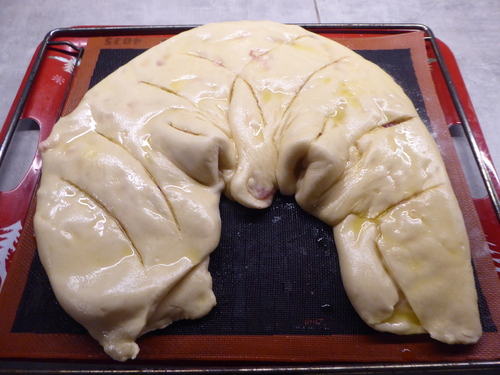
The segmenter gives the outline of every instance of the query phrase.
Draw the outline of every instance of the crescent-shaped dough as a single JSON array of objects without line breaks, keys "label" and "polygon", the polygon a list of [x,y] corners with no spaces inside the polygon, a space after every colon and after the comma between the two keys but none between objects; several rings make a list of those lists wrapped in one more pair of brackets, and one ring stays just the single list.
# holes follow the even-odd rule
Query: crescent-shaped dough
[{"label": "crescent-shaped dough", "polygon": [[136,356],[139,350],[135,340],[148,331],[167,326],[176,320],[203,317],[215,304],[208,267],[209,255],[218,244],[220,233],[219,200],[222,193],[251,208],[269,207],[276,191],[294,195],[302,207],[334,228],[344,286],[357,313],[374,329],[402,334],[425,333],[445,343],[473,343],[482,335],[465,225],[436,144],[399,86],[381,69],[339,44],[301,28],[276,23],[247,21],[205,25],[183,33],[153,48],[123,66],[89,91],[74,112],[58,121],[48,139],[42,143],[43,173],[38,195],[35,228],[41,258],[57,298],[65,310],[97,339],[112,358],[122,361]]}]

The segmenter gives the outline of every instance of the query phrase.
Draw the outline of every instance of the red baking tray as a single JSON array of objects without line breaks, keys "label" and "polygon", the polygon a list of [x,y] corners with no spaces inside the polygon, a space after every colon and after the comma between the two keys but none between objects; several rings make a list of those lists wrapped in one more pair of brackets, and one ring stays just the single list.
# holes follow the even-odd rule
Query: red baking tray
[{"label": "red baking tray", "polygon": [[[156,36],[170,37],[194,26],[152,26],[147,27],[78,27],[53,30],[46,36],[34,55],[5,123],[0,132],[0,166],[6,162],[10,144],[18,129],[26,125],[26,119],[35,120],[39,127],[39,140],[45,139],[60,116],[71,88],[76,70],[81,69],[80,62],[90,37],[109,37],[109,43],[120,43],[125,47],[134,42],[134,38]],[[337,38],[369,38],[375,36],[394,35],[417,31],[423,31],[432,77],[448,127],[456,133],[457,129],[467,141],[467,152],[481,177],[485,196],[474,196],[473,200],[498,273],[500,269],[500,248],[500,206],[499,201],[500,183],[473,107],[457,64],[452,52],[443,42],[436,38],[427,26],[413,24],[323,24],[319,25],[300,25],[316,33]],[[0,191],[0,277],[2,284],[16,253],[16,247],[35,193],[41,169],[41,157],[36,151],[32,161],[24,177],[17,187],[7,191]],[[424,369],[450,367],[449,363],[431,364],[366,365],[318,366],[269,366],[266,370],[328,370],[332,371],[351,370],[388,370],[417,368]],[[461,369],[472,366],[485,367],[500,365],[495,362],[483,363],[452,363],[451,368]],[[252,369],[252,366],[241,366],[237,369]],[[187,368],[176,368],[177,372]]]}]

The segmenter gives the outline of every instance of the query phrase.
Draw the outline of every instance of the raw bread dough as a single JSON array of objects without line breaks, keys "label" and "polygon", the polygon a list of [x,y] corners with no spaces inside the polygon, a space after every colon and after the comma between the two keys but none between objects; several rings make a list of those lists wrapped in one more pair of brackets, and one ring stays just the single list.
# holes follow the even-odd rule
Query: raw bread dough
[{"label": "raw bread dough", "polygon": [[245,21],[206,25],[180,34],[153,48],[122,67],[91,89],[74,112],[59,121],[48,139],[41,144],[43,171],[38,197],[35,226],[40,255],[56,295],[63,308],[96,338],[112,358],[122,361],[135,357],[139,350],[135,340],[148,331],[164,327],[179,319],[193,319],[205,315],[215,304],[208,267],[209,255],[218,244],[220,234],[219,199],[222,192],[248,207],[261,208],[269,206],[276,191],[295,195],[301,207],[334,227],[345,288],[358,314],[374,329],[404,334],[428,332],[435,339],[449,343],[470,343],[478,341],[481,331],[468,242],[463,220],[436,145],[406,95],[385,72],[347,48],[301,28],[274,23]]}]

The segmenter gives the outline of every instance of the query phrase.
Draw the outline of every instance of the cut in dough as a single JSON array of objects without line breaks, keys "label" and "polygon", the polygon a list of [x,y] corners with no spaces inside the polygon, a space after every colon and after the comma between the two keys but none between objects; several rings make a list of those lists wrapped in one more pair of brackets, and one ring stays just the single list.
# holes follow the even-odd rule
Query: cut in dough
[{"label": "cut in dough", "polygon": [[333,227],[345,289],[358,314],[374,329],[402,334],[426,333],[445,343],[476,343],[481,331],[469,246],[463,220],[436,144],[400,87],[381,69],[341,45],[299,27],[269,22],[242,21],[207,25],[184,32],[155,47],[118,69],[88,92],[74,112],[60,120],[40,147],[43,159],[43,173],[38,195],[35,226],[40,256],[62,308],[85,327],[111,357],[120,361],[135,357],[139,350],[135,340],[146,332],[165,327],[178,319],[194,319],[207,314],[216,303],[208,270],[209,255],[218,244],[220,233],[219,199],[222,193],[248,207],[261,208],[271,205],[274,193],[294,194],[300,206]]}]

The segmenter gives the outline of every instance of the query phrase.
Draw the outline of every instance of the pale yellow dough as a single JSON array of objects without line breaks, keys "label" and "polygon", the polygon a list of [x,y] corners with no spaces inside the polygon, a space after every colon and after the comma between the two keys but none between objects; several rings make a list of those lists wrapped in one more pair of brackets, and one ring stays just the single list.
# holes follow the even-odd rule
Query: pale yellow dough
[{"label": "pale yellow dough", "polygon": [[183,33],[155,47],[117,70],[88,92],[74,112],[58,121],[50,137],[42,143],[43,173],[38,195],[35,227],[40,256],[62,308],[85,327],[111,357],[120,361],[135,357],[139,350],[135,340],[146,332],[167,326],[176,320],[200,318],[216,304],[208,269],[209,255],[218,244],[220,233],[219,200],[222,193],[249,207],[262,208],[270,205],[276,191],[295,195],[299,205],[334,228],[344,286],[357,313],[374,329],[402,334],[426,333],[445,343],[474,343],[482,335],[468,241],[462,217],[435,143],[401,88],[382,70],[341,45],[296,26],[275,23],[242,21],[206,25]]}]

